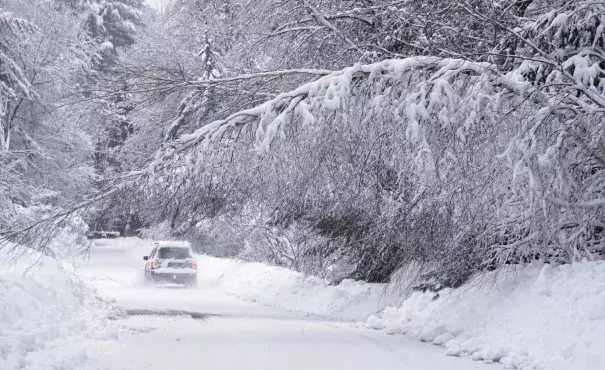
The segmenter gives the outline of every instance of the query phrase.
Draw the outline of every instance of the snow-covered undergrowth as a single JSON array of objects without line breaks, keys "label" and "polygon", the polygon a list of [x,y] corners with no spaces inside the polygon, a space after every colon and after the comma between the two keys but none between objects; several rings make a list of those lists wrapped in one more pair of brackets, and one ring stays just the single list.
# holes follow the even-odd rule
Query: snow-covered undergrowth
[{"label": "snow-covered undergrowth", "polygon": [[385,331],[390,334],[401,334],[445,347],[446,355],[469,356],[475,360],[500,363],[509,368],[524,369],[573,370],[593,370],[605,368],[605,354],[603,350],[605,327],[605,262],[588,262],[559,266],[528,267],[514,274],[493,274],[476,279],[459,289],[445,289],[438,293],[414,292],[399,305],[395,305],[397,294],[385,295],[385,285],[346,281],[337,286],[330,286],[322,280],[282,268],[262,264],[199,256],[200,282],[246,300],[299,312],[349,320],[364,320],[366,327]]},{"label": "snow-covered undergrowth", "polygon": [[105,325],[108,311],[107,303],[103,302],[70,271],[69,266],[47,257],[41,260],[39,253],[31,253],[16,259],[0,250],[0,370],[25,369],[49,369],[78,368],[78,363],[85,361],[87,356],[83,346],[78,345],[83,339],[103,340],[115,336]]},{"label": "snow-covered undergrowth", "polygon": [[572,265],[535,267],[527,268],[514,276],[496,278],[497,283],[485,277],[457,290],[443,290],[439,294],[415,292],[398,307],[387,308],[380,316],[370,316],[366,323],[367,327],[385,330],[389,333],[400,333],[425,341],[445,346],[447,355],[467,355],[476,360],[499,362],[509,368],[561,370],[593,370],[605,368],[604,336],[605,330],[605,262],[586,262]]},{"label": "snow-covered undergrowth", "polygon": [[280,267],[270,266],[260,263],[251,263],[228,259],[216,258],[203,255],[198,257],[199,280],[201,284],[221,290],[245,300],[257,302],[266,305],[307,314],[347,320],[364,320],[370,315],[381,310],[389,300],[384,294],[384,284],[371,284],[349,280],[344,281],[336,286],[330,285],[325,281],[316,277],[304,275],[300,273]]}]

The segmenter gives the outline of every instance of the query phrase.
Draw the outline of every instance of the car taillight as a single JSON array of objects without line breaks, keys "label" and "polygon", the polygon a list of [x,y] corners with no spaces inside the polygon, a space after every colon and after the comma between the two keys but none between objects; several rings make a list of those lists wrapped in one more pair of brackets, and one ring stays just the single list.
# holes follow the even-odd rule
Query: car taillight
[{"label": "car taillight", "polygon": [[196,260],[192,260],[191,263],[191,268],[193,269],[197,269],[197,262]]},{"label": "car taillight", "polygon": [[153,269],[157,269],[159,266],[159,265],[158,261],[154,259],[152,262],[151,268]]}]

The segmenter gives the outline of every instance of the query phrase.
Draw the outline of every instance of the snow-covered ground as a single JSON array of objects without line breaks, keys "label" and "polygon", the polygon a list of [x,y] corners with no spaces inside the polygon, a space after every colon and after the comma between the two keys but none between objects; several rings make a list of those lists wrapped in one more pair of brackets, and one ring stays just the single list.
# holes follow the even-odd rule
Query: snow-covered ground
[{"label": "snow-covered ground", "polygon": [[51,259],[40,259],[40,254],[32,253],[15,259],[16,255],[7,255],[6,250],[0,252],[0,369],[5,370],[28,369],[32,370],[47,369],[64,369],[78,368],[87,362],[87,348],[79,344],[115,340],[117,333],[105,325],[108,317],[112,312],[112,306],[100,299],[75,276],[70,272],[67,266]]},{"label": "snow-covered ground", "polygon": [[[488,277],[455,291],[447,290],[438,293],[415,293],[398,305],[384,293],[386,286],[349,281],[337,286],[284,269],[261,264],[199,256],[199,288],[187,289],[169,285],[151,286],[143,284],[143,258],[151,249],[151,241],[130,238],[96,242],[88,260],[75,261],[76,268],[47,259],[23,277],[23,273],[38,257],[35,253],[0,271],[0,369],[198,369],[359,369],[498,369],[503,367],[552,370],[596,370],[605,368],[605,355],[601,349],[605,330],[605,262],[588,262],[570,266],[528,268],[514,276]],[[501,365],[485,364],[499,361]]]},{"label": "snow-covered ground", "polygon": [[444,290],[436,298],[434,293],[415,293],[400,306],[388,308],[381,315],[369,317],[366,326],[394,333],[401,333],[411,337],[445,346],[447,355],[470,355],[472,359],[498,362],[511,368],[561,370],[594,370],[605,369],[605,288],[605,262],[585,262],[572,265],[553,267],[548,265],[526,268],[513,276],[485,276],[458,290]]},{"label": "snow-covered ground", "polygon": [[548,265],[528,267],[514,274],[495,273],[477,278],[458,290],[445,289],[438,294],[415,292],[402,302],[397,302],[398,294],[383,294],[390,289],[383,285],[348,281],[338,286],[330,286],[318,279],[302,275],[285,269],[253,263],[204,257],[202,264],[206,266],[206,280],[219,289],[244,299],[290,310],[338,318],[364,320],[366,327],[443,346],[446,355],[469,357],[476,361],[500,363],[508,368],[558,370],[605,370],[605,338],[605,262],[586,262],[556,267]]},{"label": "snow-covered ground", "polygon": [[[277,307],[293,308],[293,302],[298,298],[303,311],[314,314],[331,312],[330,306],[319,302],[320,298],[337,299],[321,291],[331,289],[317,282],[310,284],[324,287],[307,291],[308,285],[295,274],[285,270],[254,264],[249,264],[200,256],[198,263],[201,274],[198,289],[185,289],[169,286],[148,287],[143,284],[142,257],[150,251],[150,242],[138,239],[119,239],[103,242],[93,249],[88,263],[80,265],[78,271],[104,297],[115,300],[117,305],[124,307],[126,315],[113,323],[119,333],[118,340],[98,343],[87,351],[88,369],[203,369],[218,370],[277,369],[281,370],[390,369],[440,370],[495,369],[493,367],[465,359],[446,357],[438,347],[364,328],[345,322],[290,312]],[[331,316],[336,317],[349,310],[337,303]],[[234,293],[247,299],[270,303],[274,308],[236,298]],[[368,303],[374,296],[358,306],[366,312]],[[268,271],[273,271],[274,275],[260,274],[261,267]],[[350,306],[354,308],[356,300],[346,298]],[[293,290],[287,294],[274,294],[285,289]],[[314,304],[303,301],[312,297]],[[368,288],[355,287],[352,292]],[[275,301],[284,298],[283,305]],[[243,291],[251,293],[244,297]],[[362,297],[366,294],[351,294]]]},{"label": "snow-covered ground", "polygon": [[201,281],[217,290],[231,294],[247,301],[257,302],[269,306],[301,313],[351,321],[355,320],[360,321],[364,320],[369,316],[385,308],[388,303],[393,303],[392,297],[386,293],[384,284],[372,284],[350,280],[346,280],[336,286],[330,285],[325,281],[316,277],[303,275],[288,269],[257,263],[248,263],[235,260],[200,256],[199,261]]}]

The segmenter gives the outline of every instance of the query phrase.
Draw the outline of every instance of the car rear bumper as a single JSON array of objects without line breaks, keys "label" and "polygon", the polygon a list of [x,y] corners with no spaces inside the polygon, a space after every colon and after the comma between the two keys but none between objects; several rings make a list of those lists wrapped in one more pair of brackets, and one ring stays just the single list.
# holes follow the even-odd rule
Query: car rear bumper
[{"label": "car rear bumper", "polygon": [[192,282],[197,280],[197,274],[194,272],[179,272],[173,271],[169,272],[165,271],[151,271],[150,275],[149,275],[152,280],[157,281],[169,282],[182,283]]}]

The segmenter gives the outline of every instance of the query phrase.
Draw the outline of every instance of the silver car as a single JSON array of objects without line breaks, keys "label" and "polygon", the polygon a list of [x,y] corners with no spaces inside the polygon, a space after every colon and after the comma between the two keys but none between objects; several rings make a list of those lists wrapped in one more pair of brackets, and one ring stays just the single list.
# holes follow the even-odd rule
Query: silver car
[{"label": "silver car", "polygon": [[149,256],[142,257],[146,261],[145,268],[145,280],[149,282],[168,282],[193,286],[197,284],[197,261],[188,242],[178,242],[165,241],[161,242],[156,242]]}]

